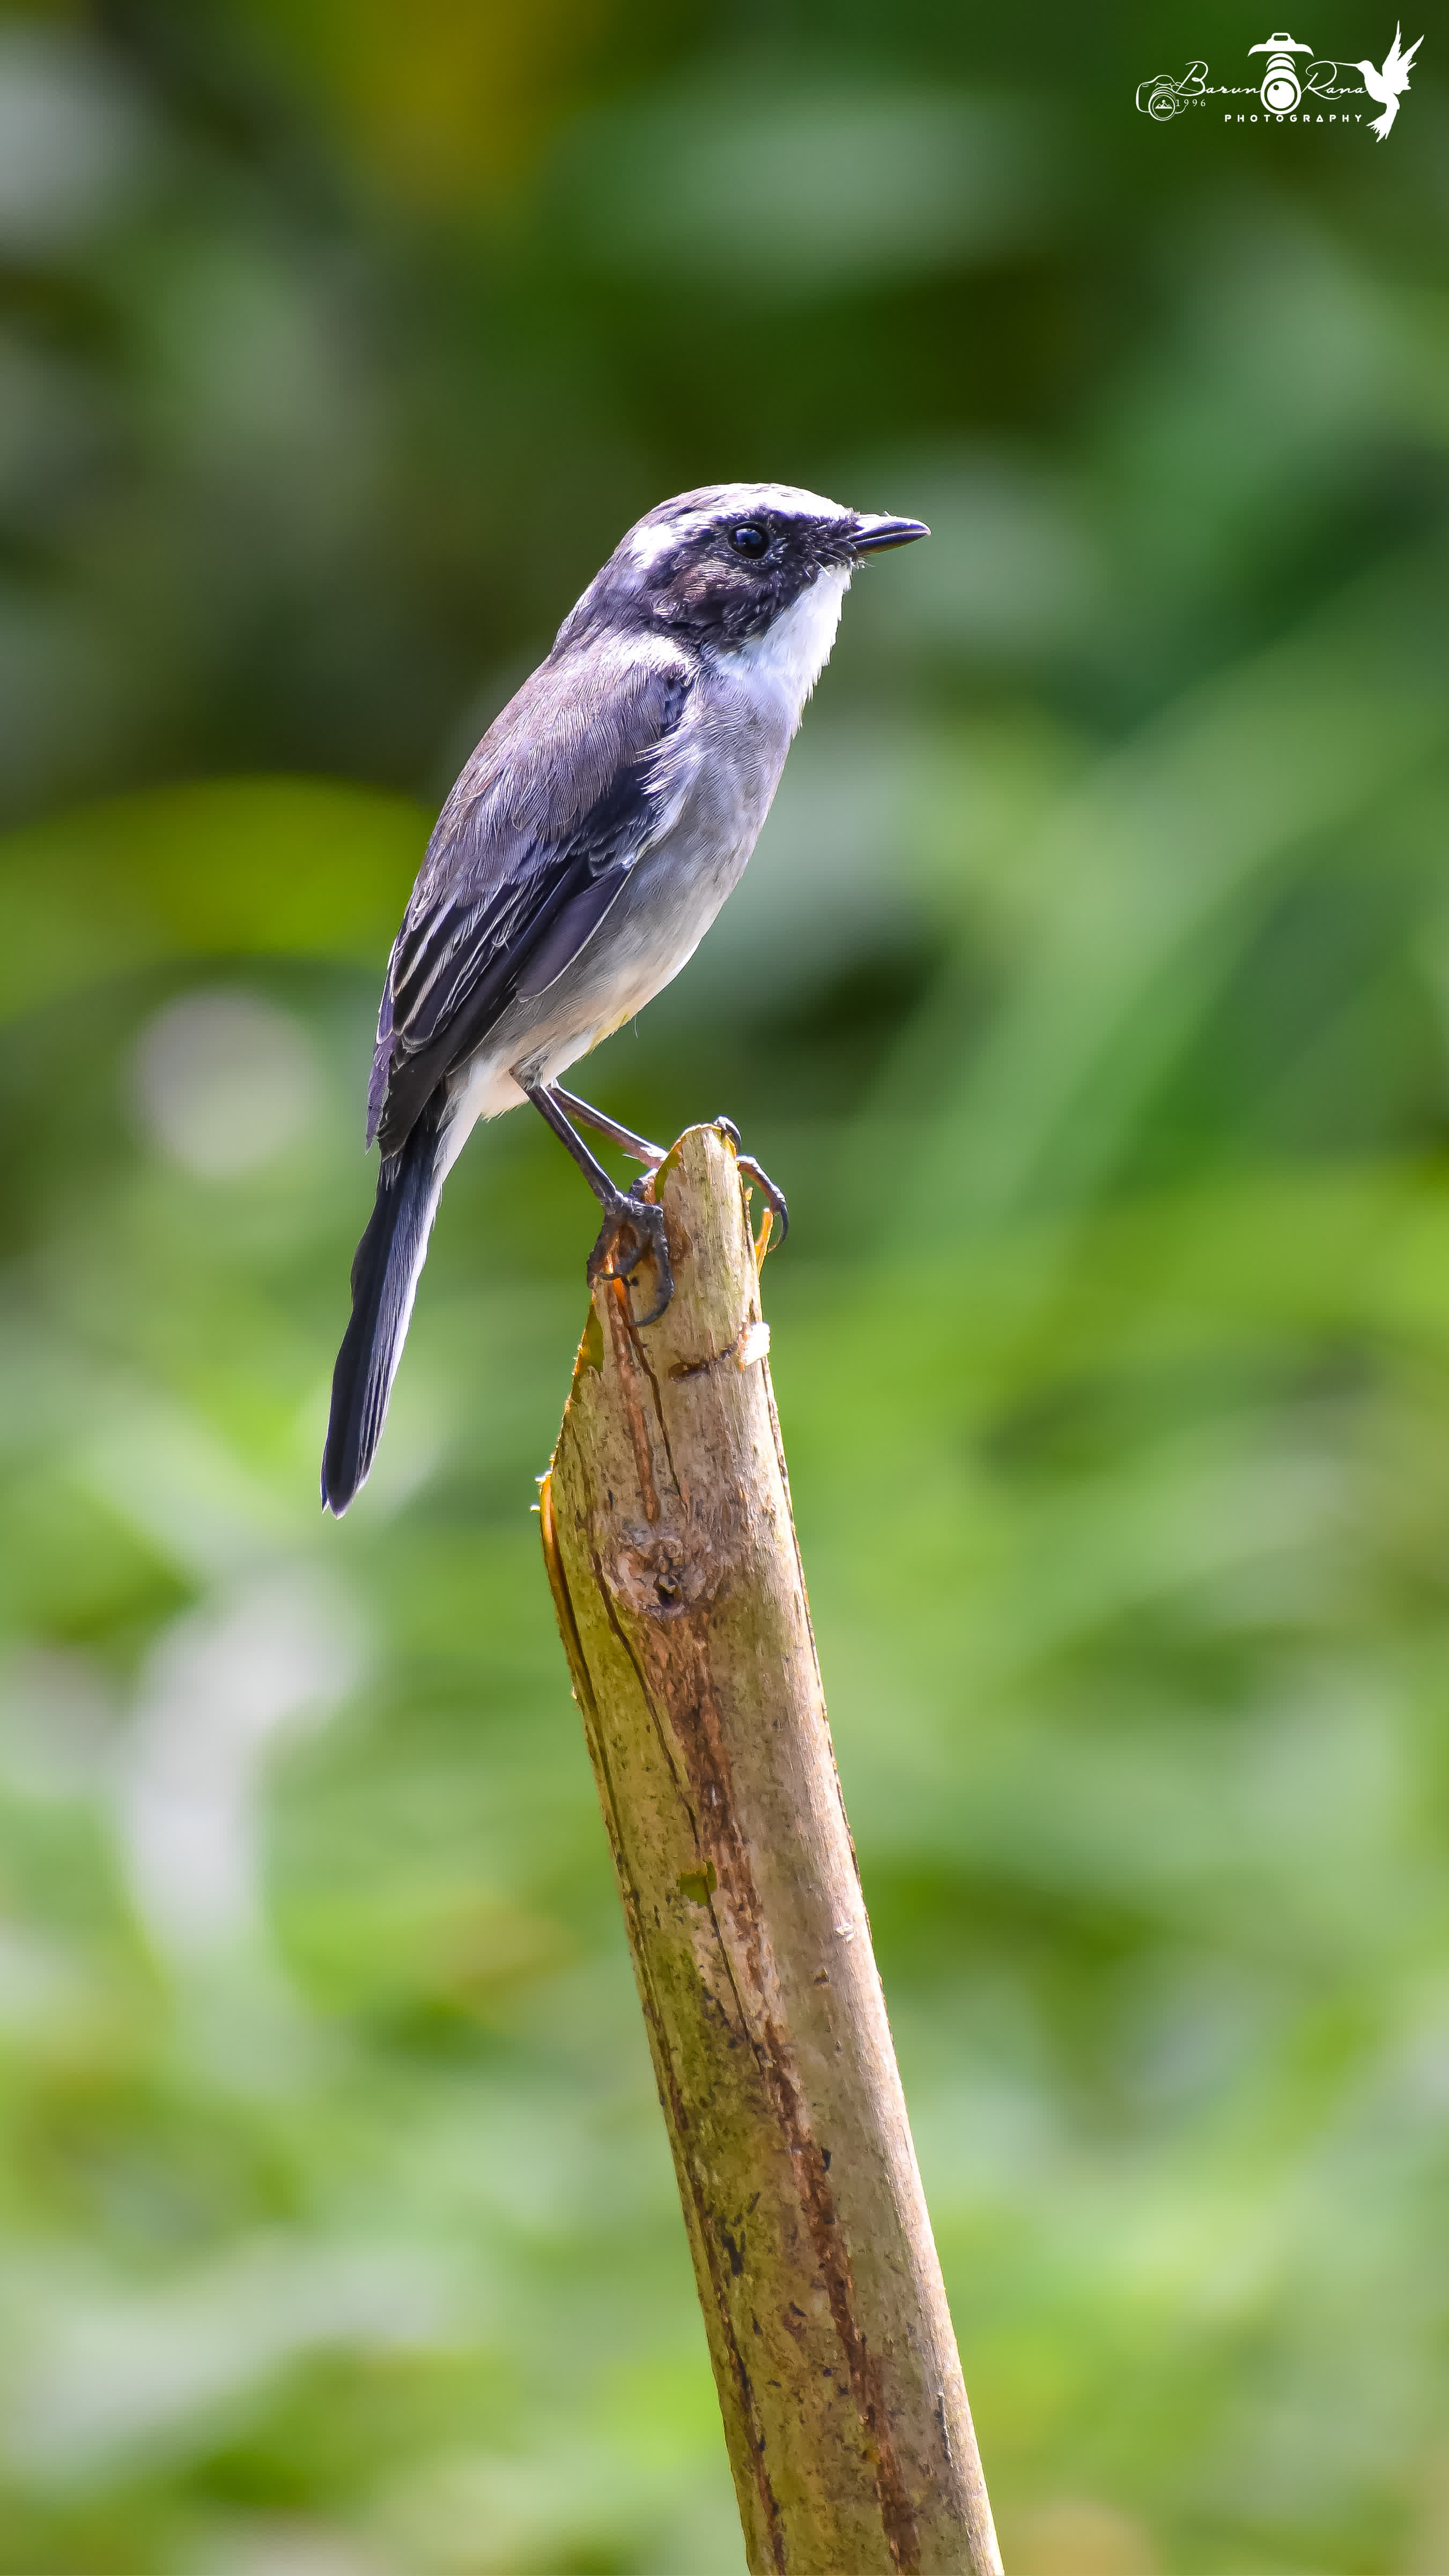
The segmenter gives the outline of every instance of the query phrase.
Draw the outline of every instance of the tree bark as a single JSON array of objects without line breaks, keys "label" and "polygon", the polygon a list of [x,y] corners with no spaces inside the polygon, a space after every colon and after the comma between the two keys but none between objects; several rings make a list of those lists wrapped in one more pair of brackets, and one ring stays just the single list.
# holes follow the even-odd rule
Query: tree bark
[{"label": "tree bark", "polygon": [[658,1177],[677,1286],[660,1323],[638,1331],[622,1282],[597,1286],[541,1511],[545,1556],[602,1802],[694,2261],[751,2569],[801,2576],[867,2576],[867,2571],[998,2571],[1001,2564],[904,2104],[830,1739],[760,1319],[756,1254],[733,1152],[719,1131],[696,1127],[679,1140]]}]

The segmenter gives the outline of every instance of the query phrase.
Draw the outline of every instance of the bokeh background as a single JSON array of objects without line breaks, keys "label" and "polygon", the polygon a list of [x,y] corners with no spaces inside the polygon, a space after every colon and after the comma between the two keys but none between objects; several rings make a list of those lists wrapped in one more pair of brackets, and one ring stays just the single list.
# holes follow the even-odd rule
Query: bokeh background
[{"label": "bokeh background", "polygon": [[[1449,2562],[1449,624],[1449,119],[1433,25],[1394,132],[1138,114],[1136,84],[1200,58],[1237,83],[1265,26],[1216,0],[1102,11],[852,1],[123,0],[0,15],[0,1073],[4,1087],[0,1597],[0,2568],[35,2576],[725,2576],[742,2562],[713,2394],[606,1854],[529,1513],[571,1373],[591,1206],[536,1120],[475,1139],[448,1190],[377,1475],[344,1527],[319,1516],[315,1469],[352,1248],[372,1195],[360,1111],[381,964],[441,793],[624,525],[698,480],[765,474],[930,519],[933,542],[863,574],[750,876],[683,980],[591,1067],[594,1096],[656,1134],[728,1108],[789,1191],[795,1226],[765,1275],[777,1384],[844,1782],[972,2397],[1013,2576],[1440,2575]],[[1383,59],[1394,28],[1379,0],[1313,0],[1319,54]]]}]

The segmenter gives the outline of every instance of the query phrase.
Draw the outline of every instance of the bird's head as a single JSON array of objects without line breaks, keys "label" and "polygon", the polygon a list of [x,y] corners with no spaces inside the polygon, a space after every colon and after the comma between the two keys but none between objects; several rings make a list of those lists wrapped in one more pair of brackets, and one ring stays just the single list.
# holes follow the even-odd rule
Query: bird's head
[{"label": "bird's head", "polygon": [[911,542],[930,533],[921,521],[852,510],[821,496],[786,484],[741,482],[700,488],[657,505],[627,532],[566,623],[560,642],[600,625],[653,626],[717,651],[734,651],[764,637],[816,587],[831,604],[831,634],[844,590],[856,565],[870,554]]}]

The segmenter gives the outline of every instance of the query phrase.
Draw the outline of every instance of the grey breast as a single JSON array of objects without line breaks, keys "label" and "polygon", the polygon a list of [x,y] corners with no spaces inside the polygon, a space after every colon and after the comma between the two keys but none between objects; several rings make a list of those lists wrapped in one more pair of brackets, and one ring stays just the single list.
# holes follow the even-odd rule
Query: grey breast
[{"label": "grey breast", "polygon": [[683,737],[671,753],[682,794],[671,828],[640,857],[616,902],[582,951],[543,994],[512,1004],[489,1037],[486,1053],[494,1060],[513,1065],[526,1055],[544,1065],[556,1048],[625,1019],[644,1006],[683,966],[743,873],[773,798],[789,744],[789,728],[777,710],[725,673],[703,674]]}]

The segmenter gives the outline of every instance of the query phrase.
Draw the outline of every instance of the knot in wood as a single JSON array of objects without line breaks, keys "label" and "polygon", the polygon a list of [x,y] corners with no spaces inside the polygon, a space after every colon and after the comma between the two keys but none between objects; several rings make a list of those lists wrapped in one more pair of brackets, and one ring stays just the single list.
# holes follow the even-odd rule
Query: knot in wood
[{"label": "knot in wood", "polygon": [[726,1577],[729,1551],[720,1544],[721,1535],[693,1518],[687,1525],[631,1525],[621,1533],[606,1562],[610,1590],[626,1607],[652,1620],[672,1619],[714,1599]]}]

